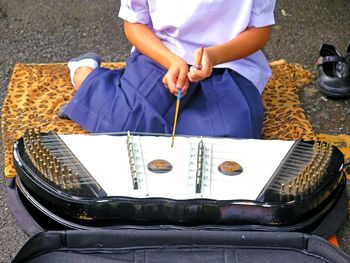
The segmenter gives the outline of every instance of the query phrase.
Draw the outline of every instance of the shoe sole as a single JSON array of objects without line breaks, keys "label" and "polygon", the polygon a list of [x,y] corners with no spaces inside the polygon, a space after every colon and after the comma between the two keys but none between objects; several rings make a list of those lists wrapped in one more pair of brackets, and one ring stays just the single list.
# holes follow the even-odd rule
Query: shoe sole
[{"label": "shoe sole", "polygon": [[333,93],[325,90],[318,84],[320,83],[316,83],[319,90],[322,94],[330,98],[339,99],[348,99],[346,98],[350,97],[350,94],[343,94]]},{"label": "shoe sole", "polygon": [[350,97],[350,93],[349,95],[344,95],[332,93],[321,89],[322,88],[319,88],[320,92],[330,98],[339,99],[345,99],[349,97]]}]

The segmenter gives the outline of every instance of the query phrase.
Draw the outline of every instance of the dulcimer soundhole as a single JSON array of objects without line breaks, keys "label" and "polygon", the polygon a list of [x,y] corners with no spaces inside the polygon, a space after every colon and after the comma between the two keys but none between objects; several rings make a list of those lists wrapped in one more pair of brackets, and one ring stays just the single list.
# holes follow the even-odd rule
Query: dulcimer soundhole
[{"label": "dulcimer soundhole", "polygon": [[166,160],[162,159],[156,159],[148,163],[147,167],[149,171],[159,174],[167,173],[171,171],[172,169],[173,168],[171,163]]},{"label": "dulcimer soundhole", "polygon": [[231,161],[225,161],[219,165],[218,169],[222,174],[230,176],[234,176],[242,173],[243,172],[243,168],[237,162]]}]

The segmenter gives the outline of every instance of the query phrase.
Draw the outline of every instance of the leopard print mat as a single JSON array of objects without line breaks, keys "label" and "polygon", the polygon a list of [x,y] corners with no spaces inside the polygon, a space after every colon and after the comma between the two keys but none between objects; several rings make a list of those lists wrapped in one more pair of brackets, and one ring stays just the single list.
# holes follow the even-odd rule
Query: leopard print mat
[{"label": "leopard print mat", "polygon": [[[12,178],[16,175],[12,161],[12,147],[15,141],[22,136],[26,128],[40,128],[41,132],[55,131],[61,134],[78,134],[87,132],[70,120],[63,120],[56,117],[60,105],[70,100],[74,91],[70,82],[68,70],[66,64],[17,64],[14,69],[2,110],[2,136],[5,160],[5,178]],[[293,140],[299,139],[312,140],[317,138],[305,116],[299,100],[299,92],[302,87],[312,82],[313,74],[296,64],[290,64],[283,60],[271,62],[273,74],[263,94],[263,99],[265,110],[265,117],[263,131],[263,139],[270,139]],[[114,68],[124,67],[125,63],[104,63],[103,67]],[[341,149],[346,149],[350,144],[343,143]],[[327,140],[326,136],[321,138]]]}]

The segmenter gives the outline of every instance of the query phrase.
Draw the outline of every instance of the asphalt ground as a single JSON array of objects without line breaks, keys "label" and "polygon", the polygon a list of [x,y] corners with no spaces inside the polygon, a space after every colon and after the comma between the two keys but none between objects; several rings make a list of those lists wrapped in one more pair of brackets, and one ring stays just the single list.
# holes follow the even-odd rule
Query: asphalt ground
[{"label": "asphalt ground", "polygon": [[[16,63],[46,63],[65,62],[68,58],[76,56],[86,52],[93,51],[100,54],[104,61],[124,61],[129,54],[130,46],[123,35],[122,22],[117,16],[120,4],[119,0],[0,0],[0,95],[1,107],[6,94],[8,85],[13,68]],[[292,0],[278,0],[275,13],[277,22],[272,32],[270,40],[264,50],[270,60],[285,59],[290,62],[302,64],[306,68],[313,71],[319,48],[322,43],[328,43],[337,46],[341,53],[345,53],[350,37],[350,4],[348,0]],[[321,95],[315,85],[311,84],[303,89],[300,95],[308,118],[316,132],[336,134],[343,133],[350,134],[350,100],[332,100]],[[0,262],[9,262],[28,239],[27,235],[20,229],[7,206],[5,184],[2,174],[0,188]],[[350,254],[350,223],[346,222],[338,236],[339,241],[342,249]],[[3,159],[0,160],[0,168],[3,172]]]}]

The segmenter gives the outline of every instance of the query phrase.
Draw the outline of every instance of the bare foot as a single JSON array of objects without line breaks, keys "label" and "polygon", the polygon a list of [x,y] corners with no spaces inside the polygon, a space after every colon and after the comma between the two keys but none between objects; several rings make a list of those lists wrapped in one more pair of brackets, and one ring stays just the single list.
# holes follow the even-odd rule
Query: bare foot
[{"label": "bare foot", "polygon": [[75,90],[78,90],[85,79],[93,70],[93,68],[84,66],[83,67],[79,67],[76,71],[74,75],[73,80],[75,86]]}]

